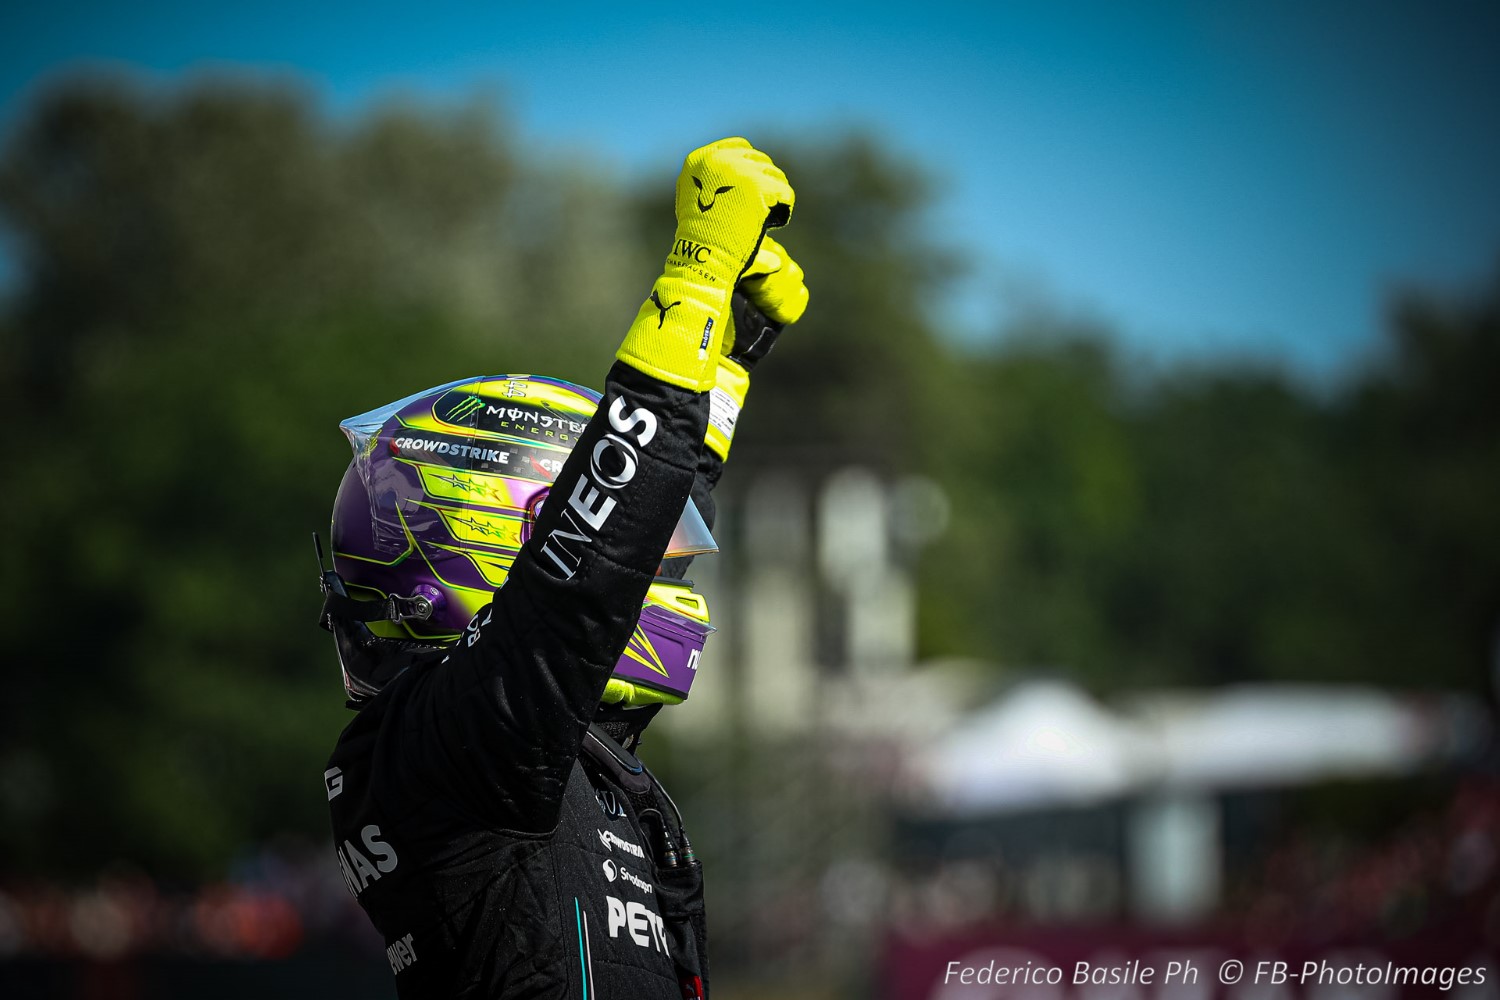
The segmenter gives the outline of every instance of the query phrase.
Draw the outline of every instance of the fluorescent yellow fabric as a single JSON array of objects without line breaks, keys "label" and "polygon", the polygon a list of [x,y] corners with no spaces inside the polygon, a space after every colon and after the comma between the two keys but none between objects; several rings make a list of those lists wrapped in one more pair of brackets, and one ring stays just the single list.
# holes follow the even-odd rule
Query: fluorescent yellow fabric
[{"label": "fluorescent yellow fabric", "polygon": [[705,439],[706,444],[722,460],[727,460],[736,424],[749,387],[749,375],[742,367],[732,360],[721,355],[718,364],[715,383],[710,396],[710,417]]},{"label": "fluorescent yellow fabric", "polygon": [[792,213],[794,194],[783,172],[743,138],[727,138],[700,148],[688,154],[676,185],[677,229],[663,271],[639,311],[616,356],[643,372],[668,383],[701,392],[709,391],[715,383],[720,346],[728,325],[729,298],[769,227],[785,225]]},{"label": "fluorescent yellow fabric", "polygon": [[680,704],[684,699],[678,696],[665,693],[615,677],[610,677],[600,702],[607,704],[618,704],[622,703],[633,706],[640,706],[658,703],[669,705]]},{"label": "fluorescent yellow fabric", "polygon": [[806,310],[809,298],[803,270],[778,242],[767,235],[738,286],[756,307],[772,321],[783,324],[796,323]]}]

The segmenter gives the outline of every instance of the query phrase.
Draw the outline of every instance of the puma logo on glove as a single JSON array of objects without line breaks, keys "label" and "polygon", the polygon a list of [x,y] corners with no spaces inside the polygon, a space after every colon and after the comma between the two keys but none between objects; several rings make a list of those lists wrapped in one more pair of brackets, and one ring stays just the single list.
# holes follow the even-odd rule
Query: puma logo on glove
[{"label": "puma logo on glove", "polygon": [[675,301],[668,305],[664,305],[661,301],[657,291],[653,290],[650,297],[651,302],[656,306],[660,313],[658,320],[658,329],[662,328],[669,310],[681,304],[681,300]]}]

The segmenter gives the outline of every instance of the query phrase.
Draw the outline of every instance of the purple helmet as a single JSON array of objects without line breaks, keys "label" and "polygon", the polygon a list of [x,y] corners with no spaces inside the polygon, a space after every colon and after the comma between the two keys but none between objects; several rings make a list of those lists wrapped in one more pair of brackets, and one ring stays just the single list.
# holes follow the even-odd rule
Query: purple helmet
[{"label": "purple helmet", "polygon": [[[452,643],[503,583],[564,461],[600,402],[599,393],[561,380],[529,375],[499,375],[467,379],[432,388],[340,423],[355,452],[338,491],[332,519],[333,572],[324,574],[324,623],[336,633],[345,686],[353,705],[361,703],[408,665]],[[710,625],[706,601],[686,583],[659,577],[652,585],[637,626],[611,678],[603,700],[630,704],[677,703],[687,696]],[[664,556],[672,557],[717,551],[716,543],[690,499]]]}]

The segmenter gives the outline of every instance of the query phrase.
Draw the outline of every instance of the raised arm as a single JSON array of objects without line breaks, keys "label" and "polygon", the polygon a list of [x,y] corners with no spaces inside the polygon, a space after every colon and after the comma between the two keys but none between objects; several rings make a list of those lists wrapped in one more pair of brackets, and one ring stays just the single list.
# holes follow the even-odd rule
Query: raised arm
[{"label": "raised arm", "polygon": [[700,469],[732,291],[756,256],[767,228],[789,222],[794,196],[782,172],[744,140],[730,138],[690,153],[677,182],[677,230],[664,267],[625,337],[605,385],[603,399],[556,477],[536,525],[490,606],[481,611],[444,663],[414,683],[408,722],[440,735],[421,771],[491,821],[514,829],[546,831],[555,824],[563,787],[612,670],[634,629],[641,607]]}]

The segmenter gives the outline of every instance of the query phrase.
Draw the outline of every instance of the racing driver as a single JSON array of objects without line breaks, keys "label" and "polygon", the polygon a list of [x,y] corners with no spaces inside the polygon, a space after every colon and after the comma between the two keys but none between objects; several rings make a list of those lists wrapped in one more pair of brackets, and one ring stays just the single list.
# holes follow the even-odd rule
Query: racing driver
[{"label": "racing driver", "polygon": [[754,366],[808,302],[801,270],[766,232],[790,222],[795,196],[783,172],[744,139],[731,137],[690,152],[675,185],[676,232],[662,272],[636,314],[599,393],[556,379],[527,375],[480,376],[441,385],[343,422],[355,452],[334,504],[331,569],[322,570],[322,625],[333,632],[354,719],[343,732],[323,774],[343,880],[383,937],[400,998],[704,999],[709,987],[701,869],[675,806],[633,752],[653,715],[687,697],[709,627],[706,603],[682,577],[690,556],[713,551],[711,491],[722,469]]}]

